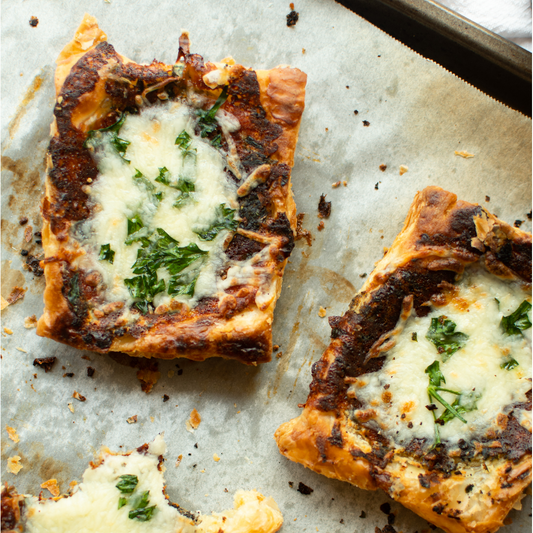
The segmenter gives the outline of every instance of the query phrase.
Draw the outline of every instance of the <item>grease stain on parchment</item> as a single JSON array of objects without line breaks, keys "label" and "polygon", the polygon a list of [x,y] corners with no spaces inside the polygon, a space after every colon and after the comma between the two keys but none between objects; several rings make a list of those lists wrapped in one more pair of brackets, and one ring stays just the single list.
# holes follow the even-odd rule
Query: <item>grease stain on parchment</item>
[{"label": "grease stain on parchment", "polygon": [[2,265],[1,288],[1,296],[7,299],[11,292],[15,286],[23,287],[26,281],[24,275],[18,270],[11,268],[11,260],[3,260],[1,264]]}]

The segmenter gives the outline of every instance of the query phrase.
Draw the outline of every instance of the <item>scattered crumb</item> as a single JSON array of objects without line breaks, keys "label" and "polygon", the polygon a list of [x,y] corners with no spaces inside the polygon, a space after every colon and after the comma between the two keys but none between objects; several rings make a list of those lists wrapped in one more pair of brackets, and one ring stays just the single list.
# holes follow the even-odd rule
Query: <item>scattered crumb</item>
[{"label": "scattered crumb", "polygon": [[10,439],[14,442],[17,443],[21,440],[20,439],[15,429],[6,425],[6,430]]},{"label": "scattered crumb", "polygon": [[296,235],[295,240],[299,240],[303,238],[306,240],[308,246],[312,246],[312,233],[307,230],[303,229],[302,225],[305,214],[300,212],[297,216],[297,222]]},{"label": "scattered crumb", "polygon": [[359,111],[358,113],[358,110],[354,110],[354,115],[358,115]]},{"label": "scattered crumb", "polygon": [[24,353],[28,353],[27,351],[22,348],[18,347],[16,347],[16,349]]},{"label": "scattered crumb", "polygon": [[186,423],[186,427],[187,431],[191,432],[191,433],[198,428],[201,422],[201,417],[197,410],[195,409],[194,408],[190,415],[189,419]]},{"label": "scattered crumb", "polygon": [[314,490],[301,482],[300,481],[298,486],[297,491],[304,495],[310,495]]},{"label": "scattered crumb", "polygon": [[9,303],[2,295],[1,300],[0,307],[0,311],[3,311],[9,304]]},{"label": "scattered crumb", "polygon": [[404,165],[400,165],[399,170],[399,172],[400,176],[408,172],[408,167]]},{"label": "scattered crumb", "polygon": [[138,415],[134,415],[126,419],[128,424],[132,424],[137,423],[138,417]]},{"label": "scattered crumb", "polygon": [[21,461],[21,457],[17,455],[15,456],[9,457],[7,461],[7,470],[11,473],[15,475],[17,475],[19,471],[23,468],[23,465],[19,462]]},{"label": "scattered crumb", "polygon": [[380,181],[376,183],[374,187],[375,190],[379,190],[379,183],[381,183]]},{"label": "scattered crumb", "polygon": [[380,163],[379,168],[382,172],[385,172],[387,168],[387,165],[385,164],[381,164]]},{"label": "scattered crumb", "polygon": [[318,217],[328,219],[331,213],[331,202],[326,202],[325,197],[326,199],[326,195],[322,194],[320,197],[318,207]]},{"label": "scattered crumb", "polygon": [[77,481],[74,480],[69,483],[69,491],[71,491],[78,485]]},{"label": "scattered crumb", "polygon": [[214,455],[213,453],[213,459],[215,462],[219,462],[220,461],[220,457],[215,453]]},{"label": "scattered crumb", "polygon": [[26,224],[28,222],[28,218],[26,217],[21,217],[19,220],[19,224],[22,226]]},{"label": "scattered crumb", "polygon": [[85,402],[86,401],[86,397],[85,397],[77,392],[78,391],[74,391],[73,395],[71,396],[81,402]]},{"label": "scattered crumb", "polygon": [[92,378],[93,377],[95,373],[95,369],[91,367],[87,367],[87,376]]},{"label": "scattered crumb", "polygon": [[88,361],[91,361],[91,358],[87,355],[82,355],[81,358]]},{"label": "scattered crumb", "polygon": [[23,299],[26,291],[27,290],[21,287],[15,286],[11,292],[7,299],[8,304],[12,305],[13,304],[19,300]]},{"label": "scattered crumb", "polygon": [[39,22],[38,18],[34,16],[32,16],[29,21],[29,25],[32,27],[37,27],[37,26]]},{"label": "scattered crumb", "polygon": [[152,416],[150,416],[150,419],[151,423],[154,423],[155,418]]},{"label": "scattered crumb", "polygon": [[341,181],[336,181],[338,182],[334,182],[332,185],[332,188],[337,188],[341,185]]},{"label": "scattered crumb", "polygon": [[346,180],[345,180],[342,182],[344,187],[347,187],[347,183],[348,184]]},{"label": "scattered crumb", "polygon": [[64,379],[66,377],[70,378],[74,377],[74,373],[70,372],[63,374]]},{"label": "scattered crumb", "polygon": [[178,468],[183,458],[183,456],[184,455],[180,454],[177,459],[175,465],[176,468]]},{"label": "scattered crumb", "polygon": [[364,278],[367,276],[367,273],[363,273],[359,275],[359,277]]},{"label": "scattered crumb", "polygon": [[40,485],[42,489],[47,489],[54,497],[58,497],[60,493],[60,490],[56,479],[51,479],[47,481],[46,481]]},{"label": "scattered crumb", "polygon": [[36,315],[31,315],[33,316],[26,317],[24,320],[24,327],[27,329],[31,329],[36,328],[37,324],[37,319]]},{"label": "scattered crumb", "polygon": [[3,329],[6,334],[11,335],[13,334],[13,331],[10,329],[6,327],[3,328]]},{"label": "scattered crumb", "polygon": [[320,221],[317,227],[318,232],[319,231],[322,231],[324,229],[325,225],[324,226],[324,221]]},{"label": "scattered crumb", "polygon": [[488,202],[490,202],[490,196],[486,195],[485,197],[485,201]]},{"label": "scattered crumb", "polygon": [[167,373],[168,378],[172,378],[174,376],[175,372],[174,370],[169,370]]},{"label": "scattered crumb", "polygon": [[320,307],[318,312],[318,316],[322,318],[324,318],[326,315],[326,309],[321,306]]},{"label": "scattered crumb", "polygon": [[[514,223],[514,227],[515,227],[519,228],[523,223],[525,221],[521,220],[518,220],[517,218]],[[5,328],[4,329],[5,331]]]},{"label": "scattered crumb", "polygon": [[141,389],[148,394],[151,392],[154,386],[160,378],[161,374],[157,369],[157,365],[155,368],[156,369],[146,368],[138,370],[137,374],[137,378],[141,381]]},{"label": "scattered crumb", "polygon": [[164,394],[162,398],[164,403],[168,401],[169,400],[169,396],[166,394]]},{"label": "scattered crumb", "polygon": [[360,515],[359,518],[363,518],[362,519],[366,518],[366,512],[363,510]]},{"label": "scattered crumb", "polygon": [[366,120],[363,120],[363,125],[364,127],[368,127],[370,126],[370,122]]},{"label": "scattered crumb", "polygon": [[528,219],[528,220],[532,220],[532,211],[531,209],[529,213],[526,214],[528,215],[526,215]]},{"label": "scattered crumb", "polygon": [[297,11],[292,10],[286,17],[287,21],[287,26],[290,27],[295,26],[298,21],[299,17],[299,13],[295,12]]},{"label": "scattered crumb", "polygon": [[458,156],[465,158],[473,158],[474,156],[474,154],[472,154],[466,151],[454,151],[455,155]]},{"label": "scattered crumb", "polygon": [[40,263],[40,259],[30,254],[28,254],[26,259],[25,268],[30,271],[36,276],[38,277],[43,276],[44,272],[43,268],[41,268]]},{"label": "scattered crumb", "polygon": [[30,242],[32,241],[33,235],[33,230],[32,226],[27,226],[24,231],[24,240],[29,243]]},{"label": "scattered crumb", "polygon": [[68,402],[68,407],[72,414],[73,412],[74,414],[74,410],[72,402]]},{"label": "scattered crumb", "polygon": [[278,351],[279,349],[279,345],[275,344],[274,346],[273,344],[273,351]]},{"label": "scattered crumb", "polygon": [[280,353],[279,351],[276,355],[276,358],[280,359],[281,357],[282,359],[283,353],[281,350]]},{"label": "scattered crumb", "polygon": [[302,48],[302,54],[305,54],[306,53],[306,49],[304,48]]}]

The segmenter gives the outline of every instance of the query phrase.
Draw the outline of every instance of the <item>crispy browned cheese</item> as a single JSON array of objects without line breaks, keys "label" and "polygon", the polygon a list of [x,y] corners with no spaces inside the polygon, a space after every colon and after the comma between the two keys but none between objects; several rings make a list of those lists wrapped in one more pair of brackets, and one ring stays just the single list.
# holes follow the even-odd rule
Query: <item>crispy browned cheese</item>
[{"label": "crispy browned cheese", "polygon": [[[197,361],[218,355],[253,365],[271,360],[271,331],[274,307],[280,292],[284,268],[294,245],[296,212],[291,190],[291,170],[304,102],[306,75],[297,69],[280,67],[267,71],[254,71],[228,61],[219,85],[205,76],[219,67],[189,52],[188,34],[181,35],[177,65],[168,65],[155,61],[148,65],[139,65],[118,54],[108,42],[93,17],[86,16],[74,39],[59,56],[56,77],[57,101],[48,156],[46,194],[42,204],[44,261],[46,281],[44,314],[39,321],[36,333],[78,348],[102,352],[121,352],[136,356],[165,358],[186,357]],[[76,266],[76,260],[85,252],[73,233],[76,224],[91,217],[95,208],[84,189],[99,179],[97,165],[85,143],[89,131],[112,126],[123,113],[134,113],[164,100],[179,101],[192,92],[200,98],[204,109],[212,108],[224,88],[228,95],[221,109],[238,120],[240,127],[228,137],[221,135],[220,125],[206,140],[221,137],[221,153],[236,152],[240,162],[240,171],[227,164],[227,181],[237,183],[239,207],[235,215],[238,225],[225,242],[225,264],[216,275],[224,280],[230,267],[262,254],[254,266],[257,278],[248,283],[234,284],[209,297],[204,297],[191,307],[182,304],[154,307],[144,313],[135,308],[129,309],[117,302],[102,307],[105,287],[97,274]],[[138,315],[132,324],[123,317],[130,311]]]},{"label": "crispy browned cheese", "polygon": [[[479,206],[458,200],[456,195],[435,187],[429,187],[417,194],[402,231],[355,298],[344,316],[328,318],[332,329],[331,342],[321,359],[314,364],[309,397],[300,416],[282,425],[275,433],[280,452],[290,459],[328,477],[340,479],[369,490],[382,489],[399,502],[449,533],[486,533],[496,531],[531,481],[531,428],[521,421],[519,410],[531,410],[531,390],[526,394],[525,403],[508,405],[498,416],[496,430],[492,427],[468,441],[460,440],[458,449],[448,449],[447,445],[432,446],[423,439],[414,439],[406,445],[398,445],[390,434],[383,434],[373,422],[376,412],[365,407],[349,389],[367,374],[380,371],[387,358],[378,349],[397,325],[406,311],[425,317],[429,310],[426,303],[454,297],[456,276],[468,266],[484,262],[488,271],[500,279],[515,280],[531,293],[531,235],[498,219]],[[389,393],[385,389],[382,402],[387,402]]]}]

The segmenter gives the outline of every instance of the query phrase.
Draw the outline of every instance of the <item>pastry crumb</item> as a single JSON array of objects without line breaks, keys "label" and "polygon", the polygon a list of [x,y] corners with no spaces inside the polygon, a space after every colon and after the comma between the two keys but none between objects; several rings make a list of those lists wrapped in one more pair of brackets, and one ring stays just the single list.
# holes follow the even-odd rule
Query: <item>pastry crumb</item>
[{"label": "pastry crumb", "polygon": [[300,212],[297,216],[297,224],[295,240],[299,240],[303,238],[306,240],[308,246],[312,246],[312,233],[307,230],[303,229],[302,225],[305,214]]},{"label": "pastry crumb", "polygon": [[341,185],[341,181],[336,181],[338,182],[334,182],[332,185],[332,188],[337,188]]},{"label": "pastry crumb", "polygon": [[57,359],[56,357],[47,357],[43,358],[35,358],[32,365],[40,368],[43,368],[45,372],[46,373],[50,371],[54,365]]},{"label": "pastry crumb", "polygon": [[26,291],[27,290],[23,288],[18,286],[15,286],[12,290],[10,294],[7,298],[7,301],[9,305],[11,305],[20,300],[23,299]]},{"label": "pastry crumb", "polygon": [[220,461],[220,457],[215,453],[214,455],[213,453],[213,459],[215,462],[219,462]]},{"label": "pastry crumb", "polygon": [[18,347],[16,347],[16,349],[24,353],[28,353],[27,351],[22,348]]},{"label": "pastry crumb", "polygon": [[180,454],[177,459],[175,465],[176,468],[178,468],[183,458],[183,456],[184,455]]},{"label": "pastry crumb", "polygon": [[33,237],[33,230],[32,226],[27,226],[24,231],[24,240],[29,243],[30,242],[32,241]]},{"label": "pastry crumb", "polygon": [[21,440],[20,439],[15,429],[6,425],[6,430],[10,439],[14,442],[17,443]]},{"label": "pastry crumb", "polygon": [[366,120],[363,120],[363,125],[364,127],[368,127],[370,126],[370,122]]},{"label": "pastry crumb", "polygon": [[459,156],[463,158],[473,158],[474,156],[474,154],[468,152],[463,150],[464,151],[456,151],[454,152],[456,156]]},{"label": "pastry crumb", "polygon": [[299,13],[295,12],[297,11],[292,10],[286,17],[287,21],[287,26],[290,27],[295,26],[298,21],[299,17]]},{"label": "pastry crumb", "polygon": [[37,324],[37,319],[36,315],[31,315],[33,316],[26,317],[24,320],[24,327],[27,329],[31,329],[36,328]]},{"label": "pastry crumb", "polygon": [[283,354],[284,353],[280,351],[281,352],[279,352],[276,354],[276,358],[280,359],[281,357],[282,359]]},{"label": "pastry crumb", "polygon": [[74,414],[74,410],[72,402],[68,402],[68,407],[72,414],[73,412]]},{"label": "pastry crumb", "polygon": [[385,164],[381,164],[380,163],[379,168],[382,172],[385,172],[386,168],[387,170],[387,165]]},{"label": "pastry crumb", "polygon": [[134,415],[126,419],[128,424],[132,424],[137,423],[138,417],[138,415]]},{"label": "pastry crumb", "polygon": [[71,396],[81,402],[85,402],[86,401],[86,397],[85,397],[77,392],[78,391],[74,391],[73,395]]},{"label": "pastry crumb", "polygon": [[405,165],[400,165],[399,170],[399,172],[400,176],[408,172],[408,167]]},{"label": "pastry crumb", "polygon": [[137,372],[137,377],[141,383],[141,388],[146,394],[150,393],[162,374],[157,370],[157,365],[154,369],[147,368],[141,369]]},{"label": "pastry crumb", "polygon": [[3,311],[9,304],[9,303],[2,295],[1,300],[0,307],[0,311]]},{"label": "pastry crumb", "polygon": [[15,475],[17,475],[19,471],[23,468],[23,465],[19,462],[21,461],[21,457],[17,455],[15,456],[9,457],[7,461],[7,470],[11,473]]},{"label": "pastry crumb", "polygon": [[59,487],[56,479],[50,479],[41,484],[40,487],[49,491],[54,497],[58,497],[60,493],[60,489]]},{"label": "pastry crumb", "polygon": [[324,226],[324,221],[320,221],[317,227],[318,232],[319,231],[322,231],[324,229],[325,225]]},{"label": "pastry crumb", "polygon": [[13,331],[10,329],[6,327],[3,328],[3,329],[6,334],[11,335],[13,334]]},{"label": "pastry crumb", "polygon": [[192,433],[192,432],[198,428],[201,422],[201,417],[197,410],[193,409],[191,413],[189,418],[186,423],[186,430]]},{"label": "pastry crumb", "polygon": [[344,187],[347,187],[347,183],[348,184],[346,180],[345,179],[342,183]]},{"label": "pastry crumb", "polygon": [[322,318],[324,318],[326,315],[326,309],[321,306],[320,307],[318,312],[318,316]]},{"label": "pastry crumb", "polygon": [[37,26],[39,22],[38,18],[32,15],[29,21],[29,25],[32,27],[37,27]]},{"label": "pastry crumb", "polygon": [[326,199],[326,194],[322,194],[320,197],[318,207],[318,216],[319,218],[328,219],[331,214],[331,202],[326,202],[325,197]]}]

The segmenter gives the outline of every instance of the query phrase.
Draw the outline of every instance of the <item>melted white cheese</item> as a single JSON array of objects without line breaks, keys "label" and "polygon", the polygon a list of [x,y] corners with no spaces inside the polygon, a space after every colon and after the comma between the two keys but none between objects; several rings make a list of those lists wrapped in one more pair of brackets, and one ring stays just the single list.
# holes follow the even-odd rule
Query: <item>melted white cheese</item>
[{"label": "melted white cheese", "polygon": [[[502,317],[513,313],[524,300],[531,301],[531,294],[525,292],[519,283],[503,281],[479,267],[470,267],[458,283],[459,293],[445,306],[433,307],[428,316],[409,318],[395,345],[386,355],[385,363],[380,371],[362,376],[350,390],[364,405],[363,409],[374,409],[376,417],[371,423],[376,424],[390,437],[398,443],[406,443],[415,438],[426,438],[431,443],[434,438],[434,418],[425,405],[436,403],[438,416],[445,410],[438,402],[429,400],[427,392],[429,381],[425,369],[436,360],[440,362],[440,368],[447,382],[440,386],[456,391],[481,393],[477,409],[463,414],[467,425],[456,418],[439,427],[441,439],[453,443],[484,431],[495,424],[497,417],[509,404],[525,401],[525,394],[531,387],[531,329],[524,331],[522,335],[506,335],[499,324]],[[465,345],[444,363],[435,346],[426,337],[432,318],[445,315],[457,324],[456,331],[469,335]],[[514,370],[505,370],[499,366],[511,355],[519,364]],[[456,395],[441,391],[441,396],[452,405]],[[417,334],[417,343],[412,339],[413,333]]]},{"label": "melted white cheese", "polygon": [[[166,451],[166,446],[159,436],[151,445],[147,454],[141,454],[135,451],[128,455],[106,455],[103,463],[96,468],[90,468],[85,471],[82,482],[74,495],[57,501],[49,500],[34,503],[28,508],[26,530],[30,533],[71,533],[75,532],[94,533],[174,533],[178,532],[191,533],[197,530],[190,520],[182,517],[175,508],[171,507],[163,494],[164,480],[162,472],[158,470],[158,456]],[[119,499],[122,495],[116,487],[121,475],[137,475],[139,481],[134,494],[150,490],[150,506],[157,505],[152,518],[145,522],[129,518],[128,513],[132,509],[129,504],[118,509]]]},{"label": "melted white cheese", "polygon": [[[81,260],[84,268],[92,268],[100,272],[107,287],[105,297],[106,301],[123,301],[127,306],[134,302],[123,280],[135,276],[131,268],[135,261],[140,244],[125,245],[127,234],[127,220],[137,214],[151,231],[161,227],[184,247],[193,242],[209,253],[204,261],[196,286],[193,300],[183,296],[174,298],[192,304],[202,297],[216,294],[215,273],[223,261],[223,244],[228,230],[222,230],[212,242],[202,242],[193,230],[206,230],[216,219],[216,208],[222,203],[234,209],[238,207],[235,185],[229,182],[225,173],[225,158],[207,142],[194,134],[194,121],[191,117],[191,107],[181,103],[168,103],[144,109],[140,115],[128,115],[119,133],[120,138],[130,142],[125,157],[131,161],[128,165],[109,143],[105,143],[102,151],[97,154],[100,176],[90,188],[90,201],[96,204],[93,216],[82,226],[82,234],[85,238],[84,246],[91,252]],[[178,209],[172,205],[181,193],[175,189],[154,181],[162,167],[167,168],[175,182],[180,176],[194,183],[193,200]],[[152,193],[136,183],[133,177],[138,169],[164,197],[160,204],[153,201]],[[195,150],[196,156],[184,157],[179,147],[175,145],[176,138],[184,129],[192,139],[190,150]],[[113,264],[97,259],[102,244],[109,244],[115,253]],[[157,295],[154,300],[154,306],[170,303],[171,297],[165,292]],[[167,282],[170,277],[166,269],[160,268],[157,276]],[[195,262],[190,268],[195,269],[201,263]]]}]

